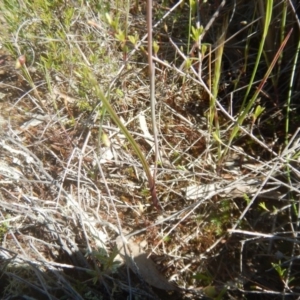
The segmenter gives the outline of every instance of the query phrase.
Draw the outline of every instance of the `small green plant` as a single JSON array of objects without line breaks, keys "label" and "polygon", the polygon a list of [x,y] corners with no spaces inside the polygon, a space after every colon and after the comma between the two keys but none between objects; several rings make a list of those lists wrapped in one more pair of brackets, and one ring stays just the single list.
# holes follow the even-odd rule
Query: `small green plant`
[{"label": "small green plant", "polygon": [[266,206],[265,202],[260,202],[259,205],[259,207],[263,209],[264,211],[269,212],[268,208]]},{"label": "small green plant", "polygon": [[181,165],[177,165],[176,168],[179,170],[186,171],[186,168],[185,167]]},{"label": "small green plant", "polygon": [[118,254],[118,251],[116,247],[114,247],[112,252],[109,255],[103,248],[101,249],[96,250],[98,251],[93,251],[93,255],[96,259],[96,260],[100,262],[102,271],[108,273],[115,273],[121,262],[120,261],[116,261],[115,259]]},{"label": "small green plant", "polygon": [[244,194],[243,197],[247,204],[248,206],[251,201],[250,197],[246,194]]},{"label": "small green plant", "polygon": [[210,299],[219,300],[223,299],[223,295],[225,294],[226,290],[226,288],[220,289],[213,285],[213,281],[214,279],[212,273],[211,275],[208,271],[204,273],[197,272],[194,276],[193,274],[192,278],[200,282],[202,286],[204,286],[202,290],[206,296],[210,297]]},{"label": "small green plant", "polygon": [[204,30],[203,26],[198,27],[200,28],[195,28],[193,25],[191,28],[191,38],[192,38],[194,42],[198,42],[199,39]]},{"label": "small green plant", "polygon": [[165,236],[163,240],[165,241],[163,242],[169,243],[167,242],[171,242],[172,239],[171,236],[167,236],[169,235]]},{"label": "small green plant", "polygon": [[271,263],[273,267],[278,274],[280,278],[285,285],[289,286],[291,282],[295,280],[295,277],[290,277],[289,279],[287,275],[288,273],[288,269],[282,267],[282,264],[280,260],[278,263]]},{"label": "small green plant", "polygon": [[76,105],[81,112],[90,112],[94,109],[93,108],[90,103],[86,100],[79,100]]},{"label": "small green plant", "polygon": [[89,270],[88,272],[92,277],[93,283],[95,284],[101,279],[104,274],[111,274],[115,273],[120,265],[121,261],[116,261],[115,259],[118,254],[118,250],[115,246],[110,254],[108,254],[106,250],[102,248],[97,248],[99,249],[94,251],[89,255],[94,259],[95,265],[95,270]]},{"label": "small green plant", "polygon": [[[130,40],[128,36],[128,19],[129,15],[130,1],[128,0],[124,2],[126,3],[117,3],[117,5],[119,9],[119,11],[113,15],[109,13],[104,14],[109,25],[112,27],[114,36],[119,43],[124,56],[124,60],[128,59],[127,58],[128,48],[127,41]],[[126,20],[122,21],[122,15],[120,11],[125,11],[125,19]],[[135,43],[135,37],[131,37],[131,42]]]},{"label": "small green plant", "polygon": [[252,116],[253,121],[251,122],[254,124],[261,114],[264,112],[265,108],[260,106],[261,105],[257,105],[254,112]]},{"label": "small green plant", "polygon": [[[6,233],[8,232],[9,228],[9,223],[6,221],[2,222],[0,224],[0,240],[1,242],[3,238]],[[6,216],[6,218],[9,218],[9,216]]]},{"label": "small green plant", "polygon": [[144,188],[141,190],[141,195],[144,197],[149,197],[150,194],[148,189]]},{"label": "small green plant", "polygon": [[273,267],[276,271],[281,279],[284,279],[285,275],[286,275],[287,269],[282,268],[282,265],[280,261],[278,262],[280,263],[271,263]]},{"label": "small green plant", "polygon": [[204,285],[202,286],[210,286],[208,285],[212,284],[213,280],[213,275],[211,274],[207,271],[206,273],[202,273],[198,272],[194,275],[193,274],[192,278],[198,281],[202,284]]}]

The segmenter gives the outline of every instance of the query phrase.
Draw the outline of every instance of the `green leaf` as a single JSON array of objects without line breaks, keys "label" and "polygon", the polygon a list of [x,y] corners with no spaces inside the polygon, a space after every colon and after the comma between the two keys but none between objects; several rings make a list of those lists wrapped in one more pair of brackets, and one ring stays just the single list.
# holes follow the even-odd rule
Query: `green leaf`
[{"label": "green leaf", "polygon": [[196,14],[195,13],[197,9],[197,1],[195,0],[189,0],[190,8],[192,14]]},{"label": "green leaf", "polygon": [[155,41],[153,41],[153,50],[155,55],[157,55],[157,54],[159,50],[159,46],[157,42]]},{"label": "green leaf", "polygon": [[266,202],[261,202],[260,204],[259,202],[259,207],[268,212],[269,212],[269,211],[266,206],[265,203]]},{"label": "green leaf", "polygon": [[260,106],[259,104],[258,106],[256,106],[255,110],[252,117],[253,117],[253,124],[257,119],[261,114],[262,114],[265,109],[265,108]]},{"label": "green leaf", "polygon": [[128,38],[131,43],[135,46],[137,43],[137,41],[136,36],[129,35]]},{"label": "green leaf", "polygon": [[196,28],[193,26],[192,25],[191,32],[191,38],[196,42],[198,41],[200,36],[202,33],[204,29],[203,30],[203,26],[200,26],[200,28]]},{"label": "green leaf", "polygon": [[118,31],[119,32],[115,34],[115,36],[119,41],[123,43],[127,41],[126,40],[125,32],[119,29]]},{"label": "green leaf", "polygon": [[111,25],[112,25],[113,22],[111,17],[109,13],[105,13],[105,16],[110,26]]},{"label": "green leaf", "polygon": [[276,263],[271,263],[273,267],[279,275],[281,279],[283,279],[285,275],[287,270],[282,268],[280,260],[278,264]]}]

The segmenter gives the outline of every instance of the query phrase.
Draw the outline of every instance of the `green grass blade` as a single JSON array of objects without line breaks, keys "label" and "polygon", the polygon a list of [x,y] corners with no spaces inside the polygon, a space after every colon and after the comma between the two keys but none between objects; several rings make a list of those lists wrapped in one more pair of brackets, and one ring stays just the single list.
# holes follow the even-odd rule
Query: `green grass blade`
[{"label": "green grass blade", "polygon": [[249,83],[243,100],[242,109],[243,109],[245,104],[248,97],[254,81],[258,68],[263,51],[264,46],[268,32],[271,20],[273,4],[273,0],[269,0],[267,1],[266,2],[266,13],[263,31],[262,37],[261,38],[259,47],[256,59],[255,64]]},{"label": "green grass blade", "polygon": [[108,100],[100,88],[98,83],[94,76],[90,73],[89,74],[89,78],[93,88],[95,89],[95,92],[102,102],[105,108],[115,123],[126,137],[129,142],[133,148],[136,154],[139,158],[141,162],[147,177],[150,190],[152,197],[152,201],[155,207],[159,209],[158,199],[157,199],[155,187],[153,178],[148,164],[145,158],[138,145],[135,141],[134,139],[127,129],[123,124],[110,104]]},{"label": "green grass blade", "polygon": [[[241,114],[238,118],[237,124],[234,127],[230,137],[229,140],[228,146],[230,146],[233,140],[236,136],[239,130],[239,128],[242,124],[244,120],[256,99],[258,94],[260,91],[258,88],[255,93],[251,99],[248,103],[246,107],[245,106],[256,75],[262,54],[266,38],[269,28],[272,14],[273,2],[272,0],[268,0],[266,3],[266,12],[263,32],[260,43],[258,51],[254,68],[247,88],[243,101],[241,108]],[[270,66],[265,76],[265,79],[267,74],[270,74],[271,70]],[[224,156],[225,154],[226,156],[227,152],[225,149]]]}]

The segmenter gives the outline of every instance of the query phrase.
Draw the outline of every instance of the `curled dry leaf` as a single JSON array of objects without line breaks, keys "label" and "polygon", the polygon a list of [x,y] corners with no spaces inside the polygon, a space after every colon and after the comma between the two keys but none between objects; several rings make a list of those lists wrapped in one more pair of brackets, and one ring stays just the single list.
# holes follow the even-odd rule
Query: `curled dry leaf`
[{"label": "curled dry leaf", "polygon": [[[134,273],[141,276],[147,283],[153,287],[160,289],[169,291],[174,290],[178,290],[180,289],[171,283],[157,270],[156,265],[148,256],[144,251],[143,253],[143,247],[134,242],[132,239],[126,240],[123,244],[121,236],[116,241],[120,254],[126,263]],[[126,247],[126,252],[124,248],[124,247]]]}]

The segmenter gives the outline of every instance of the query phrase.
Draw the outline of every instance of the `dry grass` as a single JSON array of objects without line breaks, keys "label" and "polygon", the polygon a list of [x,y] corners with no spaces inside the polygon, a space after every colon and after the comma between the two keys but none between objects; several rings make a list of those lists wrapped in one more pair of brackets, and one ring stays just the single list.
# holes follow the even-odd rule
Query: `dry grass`
[{"label": "dry grass", "polygon": [[[198,299],[205,296],[214,299],[297,299],[300,295],[299,284],[299,158],[300,148],[297,95],[298,84],[295,79],[291,97],[288,87],[291,78],[300,76],[292,65],[298,66],[296,56],[299,31],[296,15],[287,1],[288,23],[278,26],[278,19],[282,20],[284,1],[275,3],[271,28],[285,28],[285,37],[290,27],[294,27],[294,31],[273,72],[236,133],[232,136],[239,117],[246,107],[243,100],[253,69],[262,27],[258,16],[263,8],[240,0],[219,9],[212,4],[202,6],[200,19],[205,24],[211,24],[201,42],[211,43],[211,50],[200,63],[192,41],[188,48],[189,5],[174,5],[170,1],[154,2],[154,38],[159,45],[156,61],[156,125],[158,129],[159,149],[156,188],[162,211],[153,208],[144,170],[129,142],[112,121],[99,100],[88,74],[95,76],[110,103],[141,149],[152,169],[154,157],[145,35],[146,29],[144,4],[133,0],[128,7],[121,1],[73,1],[46,3],[40,1],[4,1],[0,6],[4,16],[0,21],[8,31],[1,37],[0,78],[0,150],[0,257],[1,265],[0,294],[2,299],[25,295],[38,299]],[[255,92],[281,43],[280,37],[270,37],[270,30],[265,47],[274,41],[274,49],[266,51],[249,92]],[[16,59],[25,53],[26,64],[15,70]],[[214,62],[218,57],[223,61],[219,70]],[[212,90],[218,74],[221,82]],[[222,39],[223,51],[215,51],[220,45]],[[136,37],[136,46],[132,41],[128,36]],[[256,113],[258,105],[263,113]],[[245,19],[249,25],[241,25]]]}]

